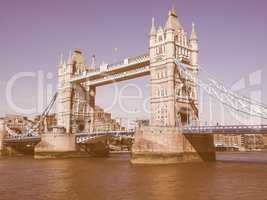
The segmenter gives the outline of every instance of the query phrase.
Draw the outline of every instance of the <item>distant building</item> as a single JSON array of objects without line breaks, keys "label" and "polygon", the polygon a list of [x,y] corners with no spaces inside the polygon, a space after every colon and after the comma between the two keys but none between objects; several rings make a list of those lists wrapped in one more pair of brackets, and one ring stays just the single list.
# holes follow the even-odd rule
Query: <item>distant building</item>
[{"label": "distant building", "polygon": [[248,135],[243,135],[242,138],[242,144],[245,150],[259,150],[264,149],[264,140],[263,135],[253,134],[246,134]]},{"label": "distant building", "polygon": [[267,148],[267,136],[263,135],[255,134],[251,134],[239,135],[233,134],[235,135],[228,135],[218,134],[214,136],[214,138],[215,146],[218,151],[243,151],[260,150],[266,148]]},{"label": "distant building", "polygon": [[113,130],[125,130],[125,127],[123,127],[119,124],[122,122],[117,121],[111,117],[111,113],[104,112],[104,110],[98,106],[96,106],[95,109],[95,120],[94,125],[95,131],[99,131],[108,130],[112,131]]},{"label": "distant building", "polygon": [[19,133],[23,132],[25,129],[33,124],[33,121],[29,120],[27,117],[19,115],[9,115],[11,114],[7,115],[3,118],[6,125],[6,126],[15,131]]},{"label": "distant building", "polygon": [[265,149],[267,149],[267,135],[263,135],[264,150]]},{"label": "distant building", "polygon": [[236,151],[241,150],[242,146],[242,136],[240,135],[228,135],[218,134],[214,136],[214,138],[215,146],[218,151]]},{"label": "distant building", "polygon": [[41,124],[40,122],[40,126],[39,128],[41,132],[52,130],[50,129],[58,124],[57,123],[56,114],[51,114],[49,115],[48,115],[44,118],[46,119],[41,119],[41,116],[39,115],[34,118],[34,122],[37,124],[40,120]]},{"label": "distant building", "polygon": [[149,120],[148,119],[144,119],[142,120],[137,120],[136,123],[138,127],[149,126]]}]

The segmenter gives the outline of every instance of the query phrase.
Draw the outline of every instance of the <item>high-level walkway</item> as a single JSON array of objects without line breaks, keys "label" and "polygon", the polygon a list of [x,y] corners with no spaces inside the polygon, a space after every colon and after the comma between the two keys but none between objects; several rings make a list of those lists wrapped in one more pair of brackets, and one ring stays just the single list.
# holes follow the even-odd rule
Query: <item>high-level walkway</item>
[{"label": "high-level walkway", "polygon": [[119,62],[112,64],[101,65],[96,71],[90,72],[86,72],[73,76],[73,77],[70,81],[70,82],[75,83],[80,83],[85,82],[88,84],[86,85],[95,86],[99,86],[109,84],[113,82],[117,82],[125,80],[127,80],[146,75],[149,75],[150,71],[149,66],[149,56],[148,54],[144,54],[139,56],[129,58],[125,58],[125,59]]}]

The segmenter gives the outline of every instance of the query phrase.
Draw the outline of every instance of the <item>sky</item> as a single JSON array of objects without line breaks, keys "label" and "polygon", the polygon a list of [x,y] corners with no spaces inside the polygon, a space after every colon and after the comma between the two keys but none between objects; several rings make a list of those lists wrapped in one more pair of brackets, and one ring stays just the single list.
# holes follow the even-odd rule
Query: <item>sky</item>
[{"label": "sky", "polygon": [[[137,55],[148,52],[148,36],[151,24],[151,18],[155,17],[156,25],[164,25],[167,19],[168,10],[174,5],[184,28],[190,33],[191,23],[195,22],[199,36],[200,64],[203,68],[227,85],[237,87],[240,93],[249,96],[254,93],[261,92],[261,101],[267,104],[267,82],[265,78],[267,74],[267,36],[267,1],[263,0],[179,0],[132,0],[47,0],[0,0],[0,91],[1,95],[0,102],[0,116],[9,113],[16,113],[18,110],[8,103],[8,97],[12,98],[13,103],[24,109],[34,108],[36,112],[41,112],[57,86],[57,64],[61,53],[67,58],[70,50],[78,47],[82,49],[89,64],[92,54],[96,55],[98,63],[111,63],[126,57]],[[134,112],[129,116],[135,118],[145,118],[147,114],[140,112],[135,112],[142,107],[144,99],[148,98],[149,93],[146,87],[149,82],[149,78],[145,77],[117,84],[120,89],[124,87],[123,92],[131,94],[139,93],[132,84],[136,85],[142,89],[142,98],[126,100],[124,107]],[[129,117],[122,112],[121,106],[118,102],[109,110],[111,100],[114,96],[114,86],[97,88],[97,104],[105,108],[117,117]],[[207,109],[202,108],[203,120],[220,120],[215,112],[211,114]],[[253,83],[249,80],[256,74],[258,82]],[[7,88],[13,86],[11,94],[7,94]],[[15,83],[11,84],[14,79],[21,77]],[[40,97],[44,98],[40,105]]]}]

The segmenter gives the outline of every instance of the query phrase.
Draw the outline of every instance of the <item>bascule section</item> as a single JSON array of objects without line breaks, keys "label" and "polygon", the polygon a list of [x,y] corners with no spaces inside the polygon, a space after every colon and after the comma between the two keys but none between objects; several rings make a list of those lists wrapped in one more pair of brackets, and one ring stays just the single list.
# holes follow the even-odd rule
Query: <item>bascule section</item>
[{"label": "bascule section", "polygon": [[34,151],[36,147],[41,141],[41,136],[50,130],[56,123],[55,114],[49,114],[55,102],[57,97],[57,92],[42,113],[42,114],[37,116],[32,120],[25,116],[15,115],[6,115],[6,117],[0,119],[0,155],[7,156],[33,155],[36,152]]},{"label": "bascule section", "polygon": [[7,115],[6,117],[2,118],[0,118],[0,157],[3,156],[14,156],[29,155],[33,155],[34,153],[34,146],[41,140],[37,132],[33,132],[29,133],[29,129],[34,125],[34,122],[26,117],[24,117],[16,115]]}]

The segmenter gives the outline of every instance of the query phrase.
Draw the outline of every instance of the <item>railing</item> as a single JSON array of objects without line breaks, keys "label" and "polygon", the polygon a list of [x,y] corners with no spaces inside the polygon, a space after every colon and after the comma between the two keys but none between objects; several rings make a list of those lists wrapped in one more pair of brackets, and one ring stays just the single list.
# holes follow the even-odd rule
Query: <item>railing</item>
[{"label": "railing", "polygon": [[149,59],[149,54],[145,53],[147,54],[144,54],[137,56],[129,58],[127,58],[116,63],[115,63],[108,65],[108,69],[109,69],[123,65],[130,65],[136,63],[142,62],[147,59]]},{"label": "railing", "polygon": [[90,133],[79,133],[74,135],[77,136],[89,136],[87,135],[92,136],[107,135],[117,135],[115,134],[122,135],[133,134],[134,132],[134,130],[124,130],[112,131],[106,130],[108,131],[103,130],[105,131],[98,131]]},{"label": "railing", "polygon": [[114,137],[123,136],[127,136],[132,138],[133,136],[135,131],[133,130],[127,130],[125,131],[100,131],[89,133],[83,133],[75,134],[76,138],[76,143],[84,143],[88,141],[88,140],[92,140],[98,138],[102,136],[116,136]]},{"label": "railing", "polygon": [[88,77],[98,75],[104,72],[113,70],[114,69],[118,67],[123,67],[135,64],[141,63],[145,61],[149,60],[149,54],[143,54],[135,57],[127,58],[118,62],[110,64],[102,65],[101,65],[94,71],[86,72],[86,71],[76,75],[73,78],[74,81],[77,80],[81,79],[85,77]]},{"label": "railing", "polygon": [[253,133],[262,134],[267,134],[267,125],[228,125],[226,126],[200,126],[184,127],[183,129],[183,133],[185,134],[206,133],[213,134],[211,133],[218,134],[222,134],[226,133],[231,134],[231,133],[236,134],[240,133],[255,134]]},{"label": "railing", "polygon": [[127,77],[132,76],[145,72],[149,71],[149,66],[145,66],[147,67],[143,67],[127,71],[128,72],[123,72],[112,75],[108,75],[103,77],[102,78],[91,81],[87,84],[91,85],[94,85],[99,84],[103,82],[114,81],[112,80],[121,79]]},{"label": "railing", "polygon": [[11,137],[9,138],[4,138],[3,141],[4,144],[14,143],[29,142],[37,142],[41,141],[41,136],[27,136],[25,137],[15,138]]}]

